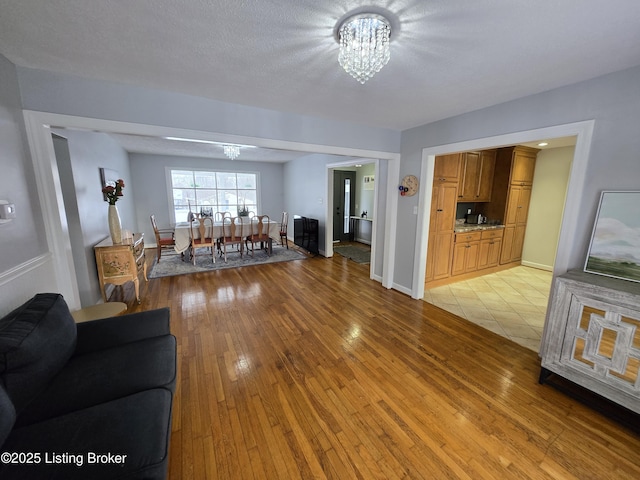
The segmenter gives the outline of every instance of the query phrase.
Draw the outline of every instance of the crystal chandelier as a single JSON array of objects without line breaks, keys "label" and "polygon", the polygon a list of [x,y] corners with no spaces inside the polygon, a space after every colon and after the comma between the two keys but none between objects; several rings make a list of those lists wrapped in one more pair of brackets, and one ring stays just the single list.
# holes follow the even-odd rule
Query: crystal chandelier
[{"label": "crystal chandelier", "polygon": [[239,156],[240,152],[240,147],[237,145],[228,144],[224,144],[223,147],[223,151],[224,153],[229,159],[234,160]]},{"label": "crystal chandelier", "polygon": [[340,46],[339,55],[339,62],[346,72],[352,76],[359,82],[363,84],[389,62],[390,54],[389,43],[391,27],[389,21],[381,15],[364,13],[348,17],[340,26],[338,32]]}]

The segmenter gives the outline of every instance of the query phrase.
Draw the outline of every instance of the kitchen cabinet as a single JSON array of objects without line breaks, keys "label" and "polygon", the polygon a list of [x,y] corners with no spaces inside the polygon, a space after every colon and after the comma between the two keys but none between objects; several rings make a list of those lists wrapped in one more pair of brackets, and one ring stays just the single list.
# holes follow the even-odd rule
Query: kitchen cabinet
[{"label": "kitchen cabinet", "polygon": [[454,154],[450,154],[438,156],[437,155],[434,167],[434,182],[442,183],[443,182],[458,182],[460,177],[460,171],[461,167],[460,158],[461,154],[456,153]]},{"label": "kitchen cabinet", "polygon": [[504,232],[503,229],[497,229],[493,230],[488,230],[482,231],[479,248],[478,261],[478,269],[490,268],[498,265],[500,257],[503,236]]},{"label": "kitchen cabinet", "polygon": [[481,152],[480,161],[480,169],[478,177],[477,197],[476,201],[481,202],[490,202],[492,198],[492,191],[495,168],[497,150],[485,150]]},{"label": "kitchen cabinet", "polygon": [[503,239],[500,263],[504,264],[519,261],[521,260],[531,194],[531,186],[510,185],[507,198],[507,208],[505,214],[505,230]]},{"label": "kitchen cabinet", "polygon": [[425,282],[447,278],[450,274],[454,235],[456,205],[458,194],[458,178],[452,176],[459,168],[459,155],[436,156],[435,171],[440,173],[434,177],[432,196],[426,271]]},{"label": "kitchen cabinet", "polygon": [[476,232],[472,232],[456,233],[455,235],[451,273],[452,276],[472,272],[478,269],[478,262],[480,242],[482,233],[480,230]]},{"label": "kitchen cabinet", "polygon": [[103,301],[107,302],[105,287],[107,284],[118,285],[122,285],[130,281],[134,283],[136,299],[140,304],[139,285],[139,277],[142,272],[146,281],[147,275],[144,248],[144,233],[134,233],[132,238],[124,239],[122,243],[118,244],[114,244],[110,237],[95,245],[94,249],[101,293]]},{"label": "kitchen cabinet", "polygon": [[557,277],[551,293],[549,316],[544,329],[540,350],[541,366],[540,383],[544,383],[554,373],[575,383],[635,412],[640,414],[640,290],[637,283],[583,272],[575,270]]},{"label": "kitchen cabinet", "polygon": [[496,156],[496,150],[489,150],[478,152],[467,152],[460,154],[460,173],[458,201],[463,202],[490,202],[491,196]]},{"label": "kitchen cabinet", "polygon": [[505,149],[511,156],[511,168],[510,183],[513,185],[532,185],[538,149],[521,146],[516,146]]},{"label": "kitchen cabinet", "polygon": [[455,216],[457,195],[457,183],[442,182],[434,186],[434,191],[432,203],[432,211],[430,223],[429,247],[428,251],[427,266],[428,273],[432,274],[431,278],[427,277],[427,281],[445,278],[450,275],[450,265],[452,254],[452,247],[454,235]]}]

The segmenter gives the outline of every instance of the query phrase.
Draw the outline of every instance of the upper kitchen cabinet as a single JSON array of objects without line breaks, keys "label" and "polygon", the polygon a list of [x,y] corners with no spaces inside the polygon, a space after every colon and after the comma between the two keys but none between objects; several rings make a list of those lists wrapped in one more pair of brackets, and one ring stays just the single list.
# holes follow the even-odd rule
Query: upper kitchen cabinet
[{"label": "upper kitchen cabinet", "polygon": [[461,165],[460,158],[462,154],[457,153],[453,154],[449,154],[436,157],[434,168],[434,183],[451,182],[458,182],[460,177],[460,167]]},{"label": "upper kitchen cabinet", "polygon": [[513,185],[532,185],[535,167],[536,158],[539,151],[538,149],[522,146],[513,147],[502,149],[504,154],[511,157],[511,176],[510,183]]},{"label": "upper kitchen cabinet", "polygon": [[487,150],[478,152],[467,152],[460,154],[460,173],[458,201],[463,202],[487,202],[491,201],[492,189],[496,158],[496,150]]}]

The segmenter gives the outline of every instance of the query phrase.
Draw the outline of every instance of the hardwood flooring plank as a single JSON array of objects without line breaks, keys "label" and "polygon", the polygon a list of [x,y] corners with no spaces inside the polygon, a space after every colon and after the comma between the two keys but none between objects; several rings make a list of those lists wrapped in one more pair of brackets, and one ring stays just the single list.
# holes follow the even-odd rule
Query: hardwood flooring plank
[{"label": "hardwood flooring plank", "polygon": [[141,284],[142,304],[137,305],[131,286],[115,289],[112,300],[126,301],[131,312],[166,307],[171,308],[171,328],[178,341],[178,377],[174,403],[169,465],[169,479],[364,479],[610,479],[640,478],[640,438],[631,430],[548,385],[538,385],[539,357],[529,350],[439,308],[388,289],[369,279],[368,267],[338,256],[155,279]]}]

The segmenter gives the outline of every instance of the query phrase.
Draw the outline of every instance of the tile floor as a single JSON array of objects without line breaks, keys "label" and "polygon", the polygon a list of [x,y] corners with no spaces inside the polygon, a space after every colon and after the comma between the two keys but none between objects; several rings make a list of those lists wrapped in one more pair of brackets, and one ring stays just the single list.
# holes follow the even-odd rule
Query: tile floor
[{"label": "tile floor", "polygon": [[519,266],[507,270],[426,290],[424,300],[442,308],[537,352],[540,344],[552,278],[551,272],[523,266]]}]

